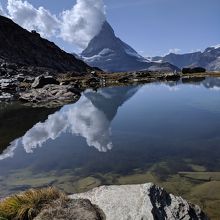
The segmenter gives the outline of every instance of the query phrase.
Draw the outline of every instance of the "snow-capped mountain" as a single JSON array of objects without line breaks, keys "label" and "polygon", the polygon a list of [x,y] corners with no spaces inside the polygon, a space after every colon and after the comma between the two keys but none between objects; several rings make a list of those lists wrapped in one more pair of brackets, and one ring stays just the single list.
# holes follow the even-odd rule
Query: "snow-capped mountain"
[{"label": "snow-capped mountain", "polygon": [[163,57],[153,57],[151,60],[155,62],[168,62],[180,68],[198,66],[203,67],[210,71],[220,71],[220,45],[215,46],[209,47],[202,52],[189,53],[185,54],[177,54],[171,53]]},{"label": "snow-capped mountain", "polygon": [[115,35],[114,31],[108,22],[104,22],[103,26],[99,34],[92,39],[89,44],[87,48],[83,51],[81,55],[83,60],[91,66],[96,67],[109,72],[135,71],[143,70],[168,71],[178,70],[178,68],[168,63],[163,63],[151,62],[147,59],[138,54],[135,50],[121,40],[117,37]]}]

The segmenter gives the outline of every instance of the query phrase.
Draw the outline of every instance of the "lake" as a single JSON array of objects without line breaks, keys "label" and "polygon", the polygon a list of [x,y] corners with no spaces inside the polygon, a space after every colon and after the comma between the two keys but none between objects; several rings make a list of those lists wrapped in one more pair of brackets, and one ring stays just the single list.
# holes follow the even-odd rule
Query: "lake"
[{"label": "lake", "polygon": [[0,102],[0,197],[10,194],[33,187],[56,186],[68,193],[81,192],[103,184],[129,184],[149,182],[153,182],[164,187],[170,192],[174,193],[200,205],[213,217],[220,215],[219,211],[215,211],[220,207],[220,78],[208,78],[203,81],[194,83],[166,82],[151,83],[143,85],[105,88],[101,88],[96,91],[90,90],[85,91],[78,102],[64,106],[59,109],[33,108],[23,106],[18,103],[4,104]]}]

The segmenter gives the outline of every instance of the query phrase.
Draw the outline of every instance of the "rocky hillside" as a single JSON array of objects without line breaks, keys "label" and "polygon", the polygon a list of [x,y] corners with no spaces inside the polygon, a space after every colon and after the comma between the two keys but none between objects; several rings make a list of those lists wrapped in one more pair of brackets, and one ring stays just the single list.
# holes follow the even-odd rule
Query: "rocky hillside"
[{"label": "rocky hillside", "polygon": [[53,43],[45,39],[41,38],[39,34],[34,31],[30,32],[22,28],[11,20],[5,17],[1,16],[0,17],[0,63],[7,61],[8,62],[31,66],[44,67],[49,68],[60,71],[66,71],[85,72],[91,68],[81,60],[77,59],[72,55],[65,52]]},{"label": "rocky hillside", "polygon": [[73,199],[87,199],[91,201],[91,203],[95,205],[101,209],[105,215],[107,220],[123,219],[127,219],[138,220],[142,219],[155,220],[153,219],[186,220],[190,219],[197,220],[207,220],[207,217],[201,210],[198,206],[190,204],[185,200],[181,198],[168,193],[163,189],[151,183],[140,185],[111,186],[102,186],[94,189],[88,192],[79,194],[75,194],[70,197]]},{"label": "rocky hillside", "polygon": [[105,22],[99,34],[92,39],[89,44],[87,48],[83,51],[81,55],[83,60],[93,67],[97,67],[109,72],[115,72],[138,71],[143,70],[162,71],[169,71],[178,70],[178,68],[166,62],[162,63],[151,62],[140,55],[132,48],[117,37],[115,35],[114,31],[108,22]]},{"label": "rocky hillside", "polygon": [[153,56],[152,61],[159,62],[168,62],[180,68],[187,67],[193,67],[198,66],[203,67],[210,71],[220,71],[220,47],[215,46],[217,47],[209,47],[202,52],[198,52],[185,54],[177,54],[171,53],[163,57],[157,56],[159,57],[154,57]]}]

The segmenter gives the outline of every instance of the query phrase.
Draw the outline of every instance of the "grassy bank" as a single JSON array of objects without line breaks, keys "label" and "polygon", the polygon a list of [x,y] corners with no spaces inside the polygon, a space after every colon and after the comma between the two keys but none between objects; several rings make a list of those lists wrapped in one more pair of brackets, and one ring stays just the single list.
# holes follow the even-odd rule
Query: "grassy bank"
[{"label": "grassy bank", "polygon": [[37,216],[43,208],[44,208],[54,201],[59,199],[60,200],[64,200],[68,198],[62,193],[56,189],[54,188],[45,188],[43,189],[32,189],[22,193],[6,198],[0,202],[0,220],[10,220],[14,219],[21,220],[30,220]]}]

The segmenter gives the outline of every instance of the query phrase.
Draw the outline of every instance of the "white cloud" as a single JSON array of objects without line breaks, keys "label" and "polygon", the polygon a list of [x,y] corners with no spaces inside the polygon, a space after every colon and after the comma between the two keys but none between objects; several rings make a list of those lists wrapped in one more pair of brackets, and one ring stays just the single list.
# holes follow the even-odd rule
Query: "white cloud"
[{"label": "white cloud", "polygon": [[212,87],[214,88],[210,88],[210,90],[216,91],[220,91],[220,87],[216,86]]},{"label": "white cloud", "polygon": [[[93,37],[98,34],[105,20],[105,6],[102,0],[78,0],[72,9],[61,12],[59,16],[54,15],[48,10],[43,7],[36,8],[31,4],[27,1],[21,0],[8,0],[7,6],[8,16],[10,18],[24,28],[28,30],[35,30],[39,32],[42,36],[47,37],[55,36],[56,37],[61,37],[65,41],[70,43],[75,44],[81,48],[85,48]],[[0,14],[5,13],[0,5]]]},{"label": "white cloud", "polygon": [[193,49],[189,52],[193,53],[196,52],[201,52],[203,50],[199,49]]},{"label": "white cloud", "polygon": [[10,146],[4,151],[3,152],[0,156],[0,160],[3,160],[7,158],[12,157],[14,156],[14,152],[15,150],[18,146],[19,139],[16,140],[10,143]]},{"label": "white cloud", "polygon": [[97,35],[106,19],[105,16],[105,8],[104,4],[102,0],[77,0],[76,4],[71,10],[67,10],[63,12],[61,17],[62,21],[61,30],[61,36],[64,40],[69,42],[71,43],[75,43],[82,48],[85,48],[91,39]]},{"label": "white cloud", "polygon": [[27,132],[22,138],[22,143],[26,152],[31,154],[35,148],[40,147],[50,139],[54,140],[59,137],[63,133],[67,133],[67,132],[84,137],[88,145],[94,147],[101,152],[105,152],[112,149],[113,146],[110,140],[111,133],[110,128],[110,122],[107,118],[104,113],[99,110],[93,105],[91,101],[84,96],[82,96],[80,100],[75,104],[66,106],[59,111],[52,115],[50,115],[46,121],[42,123],[41,122],[37,124]]},{"label": "white cloud", "polygon": [[84,96],[83,95],[77,103],[63,107],[61,110],[49,116],[47,120],[43,122],[38,123],[25,133],[23,137],[16,140],[12,142],[8,148],[0,156],[0,160],[2,160],[14,156],[14,152],[17,147],[20,139],[26,153],[32,153],[36,148],[41,147],[49,140],[54,140],[64,133],[69,133],[81,136],[85,138],[88,146],[94,147],[101,152],[105,152],[112,149],[113,145],[111,141],[111,134],[110,123],[111,123],[104,113],[95,107],[89,99]]},{"label": "white cloud", "polygon": [[17,0],[8,0],[7,8],[8,12],[8,17],[10,18],[23,27],[29,30],[33,30],[33,29],[37,31],[42,35],[46,37],[49,37],[56,34],[59,28],[60,24],[60,22],[56,16],[51,14],[50,12],[42,7],[36,8],[28,2],[27,1]]},{"label": "white cloud", "polygon": [[[24,136],[12,142],[8,148],[0,156],[0,160],[2,160],[14,156],[14,152],[18,146],[18,142],[22,144],[26,153],[32,153],[37,148],[41,147],[49,140],[54,140],[60,137],[62,134],[67,133],[84,137],[88,146],[94,147],[101,152],[107,152],[113,148],[113,144],[111,140],[111,122],[115,116],[119,107],[123,105],[124,102],[128,100],[138,91],[140,87],[131,86],[126,88],[123,87],[116,90],[110,88],[97,91],[88,90],[83,94],[78,102],[63,107],[58,111],[53,114],[48,116],[48,119],[44,122],[39,122],[26,132]],[[107,109],[107,103],[112,103]],[[99,106],[101,102],[103,107]]]},{"label": "white cloud", "polygon": [[174,49],[169,49],[168,55],[169,53],[173,53],[177,54],[181,52],[181,49],[177,48],[172,48]]},{"label": "white cloud", "polygon": [[25,134],[22,139],[22,143],[26,152],[28,153],[32,153],[34,148],[41,147],[47,140],[51,139],[54,140],[59,137],[61,133],[66,132],[66,130],[68,126],[68,120],[67,115],[63,114],[62,115],[62,111],[49,116],[47,120],[43,123],[38,123]]},{"label": "white cloud", "polygon": [[214,47],[216,49],[220,48],[220,44],[216,44],[218,45],[211,46]]}]

